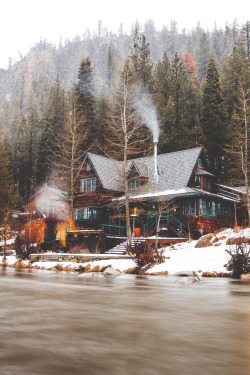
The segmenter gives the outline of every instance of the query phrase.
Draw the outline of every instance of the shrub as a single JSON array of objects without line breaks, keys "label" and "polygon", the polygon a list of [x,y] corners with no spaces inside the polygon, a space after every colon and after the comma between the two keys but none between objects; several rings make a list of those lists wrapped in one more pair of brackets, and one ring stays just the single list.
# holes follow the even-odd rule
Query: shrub
[{"label": "shrub", "polygon": [[230,261],[229,262],[226,267],[228,271],[232,271],[232,277],[235,278],[240,278],[241,275],[249,272],[250,264],[250,248],[248,244],[244,243],[239,243],[241,244],[238,244],[233,248],[229,250],[226,250],[231,257]]},{"label": "shrub", "polygon": [[36,244],[24,242],[26,241],[18,236],[15,241],[14,248],[15,249],[17,258],[24,259],[22,260],[29,258],[29,255],[32,253],[37,253],[39,249],[38,248]]},{"label": "shrub", "polygon": [[160,253],[153,248],[149,246],[148,242],[146,240],[145,242],[137,243],[135,244],[134,248],[130,249],[126,249],[129,251],[127,252],[132,252],[134,254],[134,258],[136,263],[140,270],[144,267],[148,266],[147,268],[154,263],[158,262],[162,262],[163,256],[162,258],[162,253]]}]

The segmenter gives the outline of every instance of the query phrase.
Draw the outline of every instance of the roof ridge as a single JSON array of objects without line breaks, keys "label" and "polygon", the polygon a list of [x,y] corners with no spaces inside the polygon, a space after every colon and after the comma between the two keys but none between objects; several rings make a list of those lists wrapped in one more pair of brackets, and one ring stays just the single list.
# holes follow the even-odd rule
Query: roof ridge
[{"label": "roof ridge", "polygon": [[[196,147],[188,149],[176,151],[166,153],[158,154],[158,157],[165,155],[175,154],[180,153],[191,151],[197,150],[201,150],[202,148],[202,146],[198,146],[200,147]],[[137,160],[150,158],[154,157],[154,155],[150,155],[150,156],[134,158],[135,159],[130,159],[127,161],[135,161]]]}]

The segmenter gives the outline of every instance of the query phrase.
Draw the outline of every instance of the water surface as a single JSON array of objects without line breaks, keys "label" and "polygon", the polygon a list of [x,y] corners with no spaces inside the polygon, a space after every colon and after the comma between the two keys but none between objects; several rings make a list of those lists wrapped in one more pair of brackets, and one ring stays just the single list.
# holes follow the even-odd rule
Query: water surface
[{"label": "water surface", "polygon": [[175,278],[167,277],[141,277],[129,275],[106,278],[100,275],[87,275],[80,277],[76,275],[46,271],[5,269],[0,271],[0,292],[1,296],[0,315],[0,375],[76,375],[80,374],[95,375],[180,375],[250,375],[250,283],[225,279],[207,279],[200,284],[178,285]]}]

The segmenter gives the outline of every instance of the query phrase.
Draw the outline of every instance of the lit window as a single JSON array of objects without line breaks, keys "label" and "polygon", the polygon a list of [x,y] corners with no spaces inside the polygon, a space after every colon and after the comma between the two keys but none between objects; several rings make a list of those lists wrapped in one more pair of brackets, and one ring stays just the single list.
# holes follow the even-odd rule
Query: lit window
[{"label": "lit window", "polygon": [[80,191],[83,192],[87,192],[96,191],[96,178],[89,178],[85,179],[81,179],[80,184]]}]

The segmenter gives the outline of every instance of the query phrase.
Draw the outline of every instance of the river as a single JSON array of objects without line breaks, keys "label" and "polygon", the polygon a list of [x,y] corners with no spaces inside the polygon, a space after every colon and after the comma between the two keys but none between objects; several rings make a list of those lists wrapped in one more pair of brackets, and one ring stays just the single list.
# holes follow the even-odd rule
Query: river
[{"label": "river", "polygon": [[225,279],[206,279],[199,283],[184,285],[177,284],[174,277],[162,277],[123,275],[116,277],[106,277],[87,274],[83,276],[49,271],[27,270],[17,270],[8,268],[0,271],[0,291],[1,295],[0,320],[0,375],[84,375],[204,375],[250,375],[250,283]]}]

